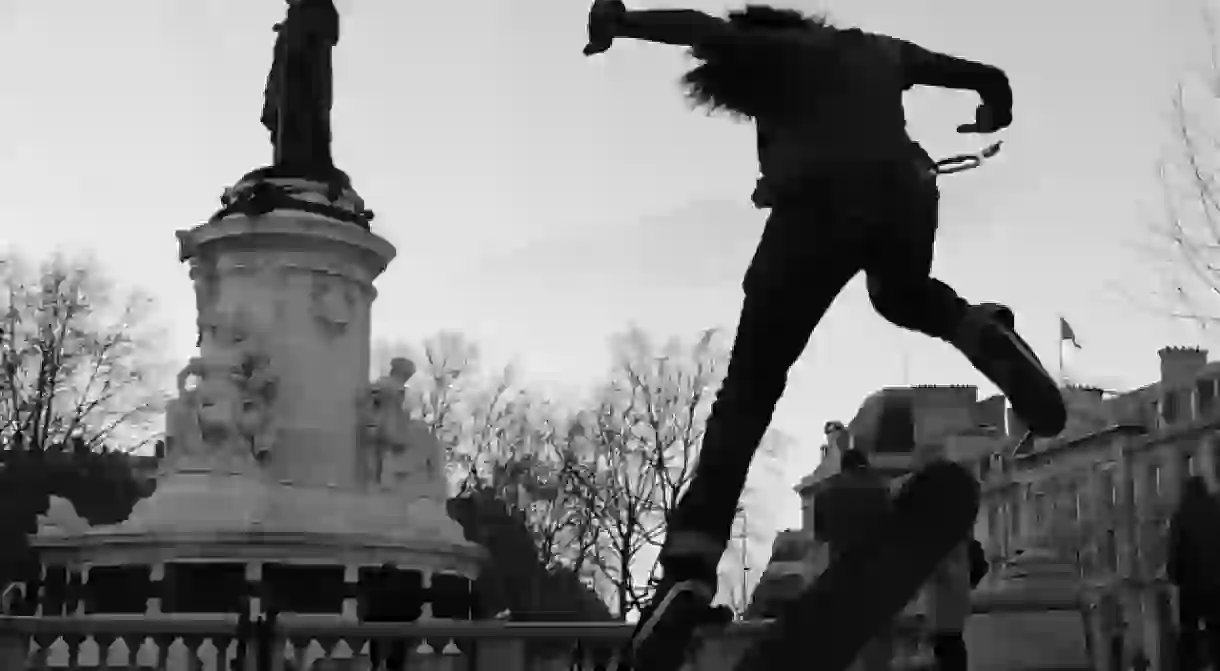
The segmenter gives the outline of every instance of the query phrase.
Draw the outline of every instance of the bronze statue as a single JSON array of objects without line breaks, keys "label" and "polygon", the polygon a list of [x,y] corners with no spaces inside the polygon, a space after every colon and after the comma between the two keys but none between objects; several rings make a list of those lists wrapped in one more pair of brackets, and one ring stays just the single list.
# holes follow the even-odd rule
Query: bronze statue
[{"label": "bronze statue", "polygon": [[288,0],[286,19],[274,27],[277,33],[273,63],[268,76],[261,122],[270,131],[274,152],[274,166],[281,174],[329,180],[335,172],[331,154],[330,114],[333,96],[332,50],[339,40],[339,16],[332,0]]}]

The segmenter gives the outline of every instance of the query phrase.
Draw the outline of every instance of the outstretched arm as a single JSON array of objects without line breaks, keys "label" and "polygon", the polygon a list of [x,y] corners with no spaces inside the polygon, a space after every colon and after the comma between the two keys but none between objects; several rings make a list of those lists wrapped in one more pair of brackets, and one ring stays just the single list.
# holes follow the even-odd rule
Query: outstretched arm
[{"label": "outstretched arm", "polygon": [[665,44],[688,46],[695,46],[728,39],[735,32],[726,21],[695,10],[662,10],[629,10],[622,13],[615,29],[615,36]]},{"label": "outstretched arm", "polygon": [[712,16],[696,10],[679,9],[627,10],[621,0],[594,0],[589,14],[588,27],[589,41],[583,52],[588,56],[609,50],[615,38],[628,38],[657,43],[692,47],[697,50],[722,48],[782,52],[788,57],[802,49],[822,49],[828,44],[827,35],[820,31],[801,33],[793,31],[767,31],[741,30],[728,20]]},{"label": "outstretched arm", "polygon": [[731,26],[725,21],[694,10],[656,10],[628,11],[621,0],[594,0],[589,13],[588,24],[589,41],[583,52],[588,56],[608,50],[616,37],[630,38],[659,43],[689,46],[702,45],[714,40],[722,39],[732,32]]},{"label": "outstretched arm", "polygon": [[996,114],[1001,126],[1006,126],[1011,121],[1012,93],[1007,77],[1003,71],[996,67],[930,51],[912,43],[891,38],[897,47],[908,86],[919,85],[955,89],[973,90],[978,93],[984,106]]}]

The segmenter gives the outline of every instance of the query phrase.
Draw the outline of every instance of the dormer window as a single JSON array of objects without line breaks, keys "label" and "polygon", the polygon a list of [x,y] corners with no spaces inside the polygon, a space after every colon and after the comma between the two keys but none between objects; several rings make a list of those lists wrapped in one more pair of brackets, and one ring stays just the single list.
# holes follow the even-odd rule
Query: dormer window
[{"label": "dormer window", "polygon": [[1213,378],[1201,379],[1196,382],[1196,396],[1198,413],[1201,415],[1208,414],[1215,405],[1216,397],[1216,386],[1217,380]]},{"label": "dormer window", "polygon": [[1166,391],[1161,398],[1160,407],[1160,418],[1166,424],[1174,424],[1180,417],[1181,411],[1179,394],[1174,391]]}]

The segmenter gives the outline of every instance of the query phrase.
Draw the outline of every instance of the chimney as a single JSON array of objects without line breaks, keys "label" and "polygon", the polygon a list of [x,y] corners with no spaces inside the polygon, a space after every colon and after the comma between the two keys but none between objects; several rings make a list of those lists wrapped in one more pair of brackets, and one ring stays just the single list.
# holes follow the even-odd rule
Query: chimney
[{"label": "chimney", "polygon": [[1096,387],[1077,385],[1067,385],[1061,390],[1066,402],[1070,405],[1075,405],[1096,406],[1104,401],[1104,390],[1100,388]]},{"label": "chimney", "polygon": [[1161,364],[1160,384],[1167,387],[1179,387],[1193,382],[1197,376],[1207,364],[1207,350],[1196,347],[1165,347],[1158,351]]}]

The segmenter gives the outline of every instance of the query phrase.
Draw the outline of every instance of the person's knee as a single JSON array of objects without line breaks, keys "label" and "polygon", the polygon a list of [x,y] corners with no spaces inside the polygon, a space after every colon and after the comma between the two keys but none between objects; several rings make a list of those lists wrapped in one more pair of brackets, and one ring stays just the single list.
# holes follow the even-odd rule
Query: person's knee
[{"label": "person's knee", "polygon": [[874,275],[868,275],[867,280],[867,288],[870,300],[877,313],[889,321],[897,325],[909,328],[911,323],[910,308],[913,302],[909,287],[903,283],[883,279]]}]

